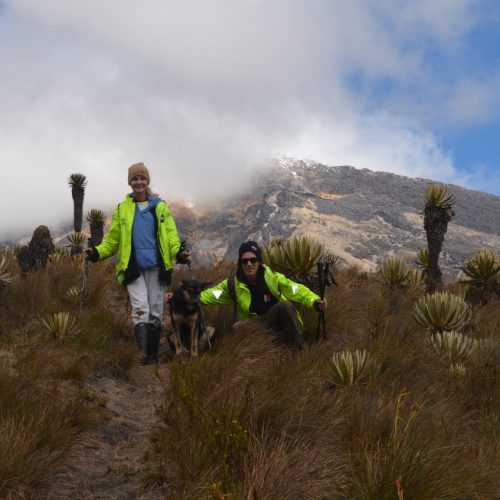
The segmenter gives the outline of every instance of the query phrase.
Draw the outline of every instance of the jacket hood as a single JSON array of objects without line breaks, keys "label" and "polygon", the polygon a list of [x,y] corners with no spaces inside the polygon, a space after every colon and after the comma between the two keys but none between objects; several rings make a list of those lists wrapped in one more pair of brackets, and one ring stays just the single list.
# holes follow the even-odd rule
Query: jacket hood
[{"label": "jacket hood", "polygon": [[[151,210],[162,201],[162,199],[156,195],[147,195],[148,202],[149,202],[147,210],[149,211]],[[130,193],[125,196],[125,200],[131,202],[133,202],[134,198],[133,193]]]}]

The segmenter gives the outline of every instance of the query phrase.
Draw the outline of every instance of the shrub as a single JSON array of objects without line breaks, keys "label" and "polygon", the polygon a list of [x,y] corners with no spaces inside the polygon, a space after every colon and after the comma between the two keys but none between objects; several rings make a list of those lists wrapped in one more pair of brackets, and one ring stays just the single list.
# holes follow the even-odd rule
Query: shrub
[{"label": "shrub", "polygon": [[67,238],[69,242],[70,246],[70,255],[73,256],[81,254],[82,250],[86,245],[87,241],[87,237],[84,233],[78,232],[73,232],[68,235]]},{"label": "shrub", "polygon": [[9,254],[3,253],[0,256],[0,297],[3,290],[7,285],[9,283],[14,279],[14,275],[10,272],[12,265],[12,258]]},{"label": "shrub", "polygon": [[[291,278],[307,283],[311,283],[313,279],[312,274],[314,273],[316,264],[325,257],[325,250],[323,245],[306,236],[296,236],[287,240],[280,239],[274,240],[263,248],[262,254],[263,262],[275,270],[282,273]],[[330,254],[329,259],[333,261],[335,259]]]},{"label": "shrub", "polygon": [[432,343],[435,350],[438,354],[444,358],[451,364],[457,364],[468,360],[469,357],[478,350],[479,345],[478,341],[455,331],[446,331],[441,333],[437,333],[432,336]]},{"label": "shrub", "polygon": [[483,304],[487,303],[491,297],[500,293],[500,261],[498,256],[490,250],[480,250],[465,262],[461,269],[467,277],[460,281],[469,285],[466,297],[469,302]]},{"label": "shrub", "polygon": [[408,284],[412,287],[417,289],[423,287],[425,284],[426,279],[425,275],[425,271],[422,269],[415,269],[413,268],[409,270],[409,274],[407,280]]},{"label": "shrub", "polygon": [[425,327],[432,332],[438,332],[455,330],[459,330],[469,323],[472,318],[472,312],[470,308],[461,297],[445,292],[438,292],[423,297],[415,304],[413,314],[414,319],[421,325]]},{"label": "shrub", "polygon": [[395,258],[391,257],[382,262],[379,272],[384,282],[390,285],[402,285],[406,283],[410,275],[410,271],[402,260]]},{"label": "shrub", "polygon": [[354,352],[346,351],[335,353],[332,357],[327,367],[327,378],[329,383],[334,386],[345,386],[349,387],[355,384],[363,382],[372,374],[376,374],[379,368],[377,363],[369,353],[365,350],[355,350]]},{"label": "shrub", "polygon": [[48,316],[42,320],[43,323],[54,339],[59,340],[69,337],[78,333],[79,329],[76,319],[67,312],[59,312]]}]

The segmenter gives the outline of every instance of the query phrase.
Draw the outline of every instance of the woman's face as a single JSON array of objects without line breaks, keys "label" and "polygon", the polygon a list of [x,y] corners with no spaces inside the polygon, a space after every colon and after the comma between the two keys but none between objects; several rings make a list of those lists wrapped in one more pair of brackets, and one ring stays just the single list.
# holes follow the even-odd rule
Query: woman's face
[{"label": "woman's face", "polygon": [[132,178],[130,182],[131,187],[135,198],[142,198],[146,197],[147,193],[148,181],[146,177],[141,175],[137,175]]}]

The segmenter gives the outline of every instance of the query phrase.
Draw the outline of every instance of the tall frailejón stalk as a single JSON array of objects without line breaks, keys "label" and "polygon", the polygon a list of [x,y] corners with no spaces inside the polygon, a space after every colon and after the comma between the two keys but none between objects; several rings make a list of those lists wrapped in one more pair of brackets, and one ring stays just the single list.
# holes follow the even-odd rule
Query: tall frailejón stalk
[{"label": "tall frailej\u00f3n stalk", "polygon": [[441,272],[438,262],[448,224],[451,219],[455,214],[453,208],[455,204],[455,198],[452,194],[448,194],[446,186],[439,184],[431,184],[426,191],[426,202],[424,212],[424,228],[426,232],[428,245],[427,289],[428,294],[433,292],[442,285]]},{"label": "tall frailej\u00f3n stalk", "polygon": [[90,225],[91,245],[93,247],[99,245],[102,241],[104,233],[104,225],[106,221],[106,216],[104,211],[96,209],[91,209],[87,214],[86,218]]},{"label": "tall frailej\u00f3n stalk", "polygon": [[83,203],[84,199],[85,189],[87,182],[85,175],[76,173],[70,175],[68,179],[68,183],[71,188],[72,195],[74,206],[74,231],[78,233],[81,232],[82,227],[83,213]]}]

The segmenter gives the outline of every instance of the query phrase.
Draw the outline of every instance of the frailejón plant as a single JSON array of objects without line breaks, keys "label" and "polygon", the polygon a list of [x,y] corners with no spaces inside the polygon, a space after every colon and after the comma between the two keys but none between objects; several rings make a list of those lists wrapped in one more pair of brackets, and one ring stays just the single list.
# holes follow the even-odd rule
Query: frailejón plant
[{"label": "frailej\u00f3n plant", "polygon": [[286,240],[281,239],[274,240],[264,247],[262,252],[263,262],[277,271],[282,273],[288,276],[302,279],[307,278],[309,274],[315,271],[315,267],[318,262],[322,260],[325,254],[325,250],[322,244],[306,236],[296,236]]},{"label": "frailej\u00f3n plant", "polygon": [[13,280],[14,276],[10,271],[12,263],[12,258],[8,253],[0,254],[0,295],[3,290],[7,285],[9,283]]},{"label": "frailej\u00f3n plant", "polygon": [[385,283],[392,285],[401,285],[405,284],[410,274],[410,271],[406,265],[401,259],[391,257],[382,262],[380,269],[380,274]]},{"label": "frailej\u00f3n plant", "polygon": [[364,349],[362,350],[335,352],[329,361],[327,369],[328,382],[333,385],[346,386],[348,387],[366,380],[370,374],[378,372],[379,366],[375,359]]},{"label": "frailej\u00f3n plant", "polygon": [[432,344],[437,354],[447,360],[451,364],[460,363],[466,361],[476,352],[479,347],[479,344],[477,340],[455,331],[446,331],[434,334],[432,337]]},{"label": "frailej\u00f3n plant", "polygon": [[416,321],[433,333],[445,331],[459,330],[469,323],[472,317],[472,311],[468,304],[459,296],[446,292],[436,292],[436,293],[428,295],[418,300],[414,307],[413,316]]},{"label": "frailej\u00f3n plant", "polygon": [[423,269],[417,268],[419,269],[411,268],[408,276],[407,281],[410,286],[414,288],[420,288],[424,286],[426,281],[425,277],[425,273]]},{"label": "frailej\u00f3n plant", "polygon": [[426,191],[426,202],[424,210],[424,228],[426,232],[428,247],[427,288],[428,293],[434,292],[442,284],[441,275],[441,271],[438,264],[439,257],[447,228],[449,222],[454,215],[453,207],[455,203],[455,197],[447,192],[446,186],[439,184],[430,184]]},{"label": "frailej\u00f3n plant", "polygon": [[429,262],[429,253],[428,249],[418,249],[415,263],[421,268],[426,270],[428,266]]},{"label": "frailej\u00f3n plant", "polygon": [[72,256],[76,255],[81,254],[82,250],[86,245],[87,241],[87,237],[84,233],[78,232],[73,232],[68,235],[67,238],[70,245],[70,253]]},{"label": "frailej\u00f3n plant", "polygon": [[91,243],[92,247],[99,245],[102,241],[104,233],[104,225],[106,221],[106,215],[103,210],[95,209],[91,209],[87,214],[86,218],[90,225],[89,224],[91,239]]},{"label": "frailej\u00f3n plant", "polygon": [[480,250],[470,258],[469,258],[461,268],[467,278],[461,280],[462,282],[471,284],[482,287],[492,285],[498,283],[500,280],[500,259],[495,253],[490,250]]},{"label": "frailej\u00f3n plant", "polygon": [[75,173],[70,175],[68,179],[68,184],[71,188],[72,196],[74,204],[74,232],[81,232],[82,229],[83,205],[85,190],[87,183],[85,175],[79,173]]},{"label": "frailej\u00f3n plant", "polygon": [[52,313],[41,320],[54,339],[61,340],[67,337],[75,335],[79,332],[78,324],[76,318],[67,312]]}]

